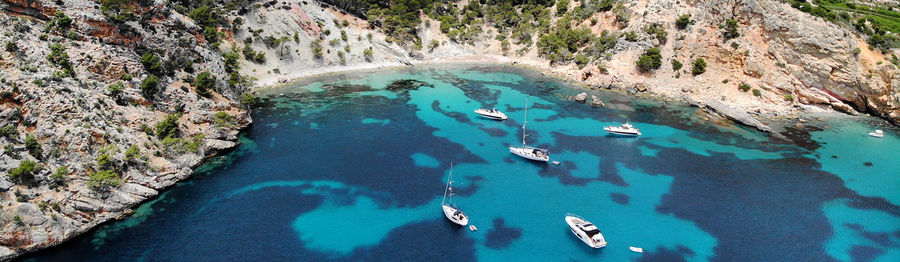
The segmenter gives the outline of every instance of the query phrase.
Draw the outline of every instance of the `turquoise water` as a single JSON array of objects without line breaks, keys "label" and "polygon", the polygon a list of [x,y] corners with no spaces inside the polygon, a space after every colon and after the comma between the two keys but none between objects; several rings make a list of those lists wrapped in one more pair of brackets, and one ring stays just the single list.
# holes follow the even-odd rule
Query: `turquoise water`
[{"label": "turquoise water", "polygon": [[[204,260],[359,260],[548,261],[597,259],[607,261],[897,261],[900,257],[900,141],[892,128],[884,140],[865,136],[875,122],[866,118],[834,120],[826,127],[788,128],[786,141],[740,127],[715,125],[703,121],[696,109],[680,104],[595,91],[609,107],[595,108],[564,99],[582,91],[523,69],[495,65],[483,66],[437,66],[319,77],[289,87],[267,90],[265,102],[253,111],[255,123],[241,138],[240,148],[201,167],[190,181],[183,182],[137,209],[133,217],[103,226],[82,237],[27,258],[35,260]],[[453,199],[479,229],[475,233],[448,223],[439,206],[451,162],[458,195]],[[593,221],[603,232],[610,245],[600,250],[591,249],[571,235],[562,217],[571,212]],[[520,143],[526,96],[528,101],[528,143],[551,149],[551,159],[562,162],[561,166],[533,163],[511,155],[506,147]],[[645,134],[638,138],[607,137],[601,127],[616,124],[628,119]],[[471,110],[496,106],[511,118],[501,122],[478,118]],[[644,247],[645,254],[629,253],[628,246]]]}]

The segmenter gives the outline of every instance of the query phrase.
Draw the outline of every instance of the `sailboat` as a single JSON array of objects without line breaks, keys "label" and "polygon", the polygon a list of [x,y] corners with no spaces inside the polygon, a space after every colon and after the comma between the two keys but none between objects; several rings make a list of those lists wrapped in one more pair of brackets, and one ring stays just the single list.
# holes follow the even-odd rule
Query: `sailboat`
[{"label": "sailboat", "polygon": [[528,103],[526,97],[525,106],[525,119],[522,128],[522,146],[518,147],[510,146],[509,149],[511,153],[530,160],[537,161],[545,162],[549,161],[549,149],[539,148],[528,146],[525,140],[526,136],[527,112]]},{"label": "sailboat", "polygon": [[464,226],[468,224],[468,217],[452,203],[453,190],[452,189],[452,162],[450,172],[448,177],[448,181],[442,201],[442,208],[443,212],[447,218],[450,221],[461,226]]}]

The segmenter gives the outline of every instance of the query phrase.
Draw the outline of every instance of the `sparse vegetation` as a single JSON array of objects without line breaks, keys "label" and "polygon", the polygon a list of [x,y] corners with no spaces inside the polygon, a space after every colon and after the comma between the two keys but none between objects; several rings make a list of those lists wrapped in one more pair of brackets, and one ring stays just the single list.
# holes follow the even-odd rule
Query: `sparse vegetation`
[{"label": "sparse vegetation", "polygon": [[738,31],[738,24],[736,20],[732,19],[727,19],[724,28],[725,31],[722,34],[725,41],[735,38],[740,36],[740,33]]},{"label": "sparse vegetation", "polygon": [[672,65],[673,71],[677,71],[680,70],[683,66],[683,64],[679,61],[677,59],[673,59],[671,63]]},{"label": "sparse vegetation", "polygon": [[233,127],[237,119],[226,112],[220,112],[222,111],[215,113],[213,124],[218,128],[229,128]]},{"label": "sparse vegetation", "polygon": [[174,113],[166,116],[164,120],[160,122],[155,126],[156,134],[157,138],[162,139],[172,137],[177,137],[179,132],[177,120],[182,116],[178,113]]},{"label": "sparse vegetation", "polygon": [[675,24],[678,29],[682,30],[686,29],[689,25],[693,23],[690,14],[685,14],[680,16],[678,17],[680,18],[676,19]]},{"label": "sparse vegetation", "polygon": [[37,159],[42,159],[43,151],[43,150],[40,144],[36,138],[36,137],[29,133],[24,141],[26,149],[29,153],[31,155]]},{"label": "sparse vegetation", "polygon": [[738,89],[744,92],[746,92],[750,90],[751,88],[751,86],[743,82],[738,85]]},{"label": "sparse vegetation", "polygon": [[760,97],[761,95],[761,91],[758,89],[753,89],[752,92],[754,96]]},{"label": "sparse vegetation", "polygon": [[151,74],[141,82],[141,89],[142,93],[146,98],[151,99],[154,97],[159,90],[159,86],[160,82],[159,78],[155,75]]},{"label": "sparse vegetation", "polygon": [[37,163],[33,161],[27,159],[20,162],[18,167],[9,170],[8,176],[10,180],[14,181],[18,183],[32,183],[36,174],[41,171],[41,166]]},{"label": "sparse vegetation", "polygon": [[638,68],[641,72],[650,72],[657,69],[661,67],[662,63],[661,61],[662,57],[660,53],[660,49],[655,47],[646,50],[639,58],[636,63]]},{"label": "sparse vegetation", "polygon": [[706,71],[707,64],[703,58],[698,58],[693,62],[692,67],[692,73],[694,76],[702,74]]},{"label": "sparse vegetation", "polygon": [[209,71],[205,71],[195,76],[193,83],[197,94],[204,97],[210,97],[212,91],[215,87],[216,82],[214,78]]},{"label": "sparse vegetation", "polygon": [[89,186],[95,189],[103,189],[111,187],[117,187],[121,185],[122,181],[118,173],[110,170],[100,170],[89,175]]}]

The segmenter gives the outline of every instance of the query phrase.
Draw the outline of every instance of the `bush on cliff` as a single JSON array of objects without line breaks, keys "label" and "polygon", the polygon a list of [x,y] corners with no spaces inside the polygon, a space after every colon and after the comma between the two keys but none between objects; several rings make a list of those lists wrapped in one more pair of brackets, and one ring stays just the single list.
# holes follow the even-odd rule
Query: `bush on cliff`
[{"label": "bush on cliff", "polygon": [[160,81],[157,76],[151,74],[141,82],[141,89],[142,93],[146,98],[151,99],[158,92]]},{"label": "bush on cliff", "polygon": [[100,170],[90,174],[89,177],[89,186],[95,189],[104,189],[110,187],[117,187],[121,185],[122,181],[118,173],[108,170]]},{"label": "bush on cliff", "polygon": [[177,120],[182,116],[178,113],[174,113],[166,116],[166,118],[155,126],[157,138],[161,139],[178,136],[179,131],[178,126]]},{"label": "bush on cliff", "polygon": [[32,134],[28,134],[24,142],[25,142],[25,146],[30,155],[38,159],[41,159],[43,152],[41,146],[37,140]]},{"label": "bush on cliff", "polygon": [[697,58],[693,63],[692,73],[694,76],[699,75],[705,72],[705,69],[707,65],[704,59],[702,58]]},{"label": "bush on cliff", "polygon": [[18,167],[9,170],[8,177],[12,180],[18,183],[30,183],[34,182],[34,175],[41,171],[41,166],[35,162],[30,160],[23,160]]},{"label": "bush on cliff", "polygon": [[662,56],[661,56],[659,48],[654,47],[649,49],[645,51],[645,53],[640,56],[636,63],[638,69],[642,72],[649,72],[657,69],[661,67],[661,60]]},{"label": "bush on cliff", "polygon": [[691,19],[691,15],[689,14],[683,14],[685,15],[681,15],[677,20],[676,18],[675,24],[678,29],[683,30],[687,28],[693,22]]},{"label": "bush on cliff", "polygon": [[727,19],[724,27],[725,31],[723,33],[723,37],[725,41],[741,36],[740,35],[738,31],[738,24],[736,20],[732,19]]},{"label": "bush on cliff", "polygon": [[211,91],[215,86],[215,78],[210,75],[212,74],[208,71],[206,71],[201,73],[194,79],[193,84],[195,86],[197,94],[204,97],[208,97],[211,95]]}]

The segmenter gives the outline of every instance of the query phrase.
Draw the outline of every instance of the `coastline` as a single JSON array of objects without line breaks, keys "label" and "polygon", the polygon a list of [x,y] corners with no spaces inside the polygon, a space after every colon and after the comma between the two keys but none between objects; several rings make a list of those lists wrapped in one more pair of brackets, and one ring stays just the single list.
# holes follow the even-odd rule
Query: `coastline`
[{"label": "coastline", "polygon": [[643,90],[639,90],[633,86],[627,87],[610,83],[606,85],[598,84],[597,81],[579,80],[570,76],[578,71],[569,66],[559,67],[552,67],[549,62],[526,58],[516,59],[505,56],[479,54],[457,56],[433,57],[421,60],[413,60],[406,63],[396,62],[382,62],[359,64],[336,67],[326,67],[309,70],[296,71],[297,73],[277,75],[257,80],[256,85],[249,90],[256,93],[270,89],[296,84],[308,79],[330,75],[377,71],[383,69],[390,69],[431,65],[450,64],[477,64],[511,66],[532,70],[543,76],[576,86],[586,92],[593,90],[604,90],[632,96],[647,96],[664,101],[670,101],[688,104],[699,108],[709,114],[713,114],[736,124],[781,137],[780,132],[784,131],[784,127],[791,126],[798,127],[813,120],[823,121],[823,115],[832,116],[853,116],[835,110],[809,105],[800,104],[789,106],[768,103],[760,104],[755,112],[748,112],[738,107],[728,106],[723,102],[696,95],[684,94],[677,97],[665,92],[660,92],[652,87]]}]

